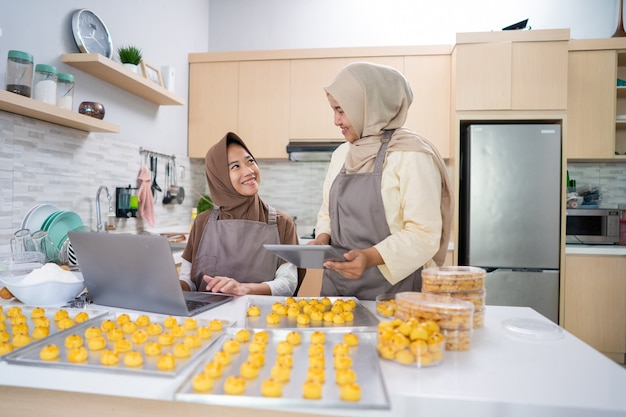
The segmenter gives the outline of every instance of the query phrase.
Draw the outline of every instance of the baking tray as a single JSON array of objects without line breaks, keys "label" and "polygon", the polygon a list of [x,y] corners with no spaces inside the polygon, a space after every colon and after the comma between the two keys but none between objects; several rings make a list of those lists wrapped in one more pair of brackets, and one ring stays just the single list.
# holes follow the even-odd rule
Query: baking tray
[{"label": "baking tray", "polygon": [[[12,338],[8,341],[11,342],[13,335],[13,329],[12,320],[8,316],[10,309],[15,308],[21,309],[21,315],[26,316],[26,323],[31,341],[28,345],[14,349],[10,352],[4,354],[0,354],[0,360],[4,360],[6,356],[20,351],[35,343],[44,342],[48,340],[53,336],[59,333],[65,333],[70,332],[72,328],[83,323],[77,323],[69,329],[61,329],[55,321],[55,315],[61,310],[67,311],[67,316],[73,320],[78,313],[85,312],[88,314],[88,320],[109,314],[104,310],[75,308],[53,307],[40,307],[25,305],[3,305],[0,317],[0,322],[4,322],[6,333]],[[33,310],[42,308],[45,311],[43,317],[49,320],[49,335],[41,339],[35,339],[33,336],[33,331],[35,327],[35,320],[31,316]]]},{"label": "baking tray", "polygon": [[[166,319],[174,318],[181,326],[188,317],[178,317],[162,315],[141,313],[111,313],[107,315],[98,317],[76,326],[68,332],[59,333],[40,342],[34,343],[17,352],[6,355],[6,361],[13,364],[60,368],[76,370],[82,370],[166,377],[174,377],[182,372],[224,333],[225,329],[232,325],[231,321],[221,320],[224,329],[218,331],[213,331],[210,338],[202,340],[201,346],[192,349],[189,358],[175,358],[175,368],[169,372],[157,369],[157,356],[145,356],[144,349],[147,342],[158,342],[158,336],[149,336],[145,343],[133,343],[132,349],[141,353],[143,357],[143,365],[139,367],[125,367],[123,359],[124,352],[119,354],[119,364],[115,366],[106,366],[101,364],[100,356],[104,349],[113,350],[114,342],[109,341],[103,331],[107,346],[102,350],[94,351],[89,349],[84,334],[89,327],[100,327],[104,321],[111,320],[116,323],[116,328],[121,328],[117,321],[121,314],[127,314],[134,323],[140,315],[149,317],[151,323],[160,323],[163,327],[163,333],[169,330],[163,326]],[[83,363],[74,363],[67,360],[67,354],[65,346],[66,337],[73,334],[81,335],[88,352],[88,360]],[[56,344],[61,352],[57,361],[48,361],[40,359],[39,355],[42,348],[49,344]],[[162,346],[161,355],[173,352],[173,346]],[[211,320],[196,319],[198,326],[209,326]],[[174,343],[183,343],[184,337],[176,337]],[[131,334],[125,334],[124,337],[131,341]],[[196,331],[188,330],[186,334],[190,334]]]},{"label": "baking tray", "polygon": [[[268,324],[265,317],[272,312],[272,306],[277,302],[285,304],[287,297],[267,296],[249,296],[244,314],[245,327],[253,329],[274,329],[287,328],[291,329],[296,328],[301,329],[340,328],[344,328],[348,327],[355,330],[371,330],[378,325],[379,319],[355,297],[327,297],[333,304],[337,299],[345,300],[352,300],[357,304],[353,311],[354,316],[354,320],[339,324],[323,321],[312,321],[307,325],[299,325],[295,317],[290,317],[286,315],[279,316],[279,324]],[[257,317],[248,317],[247,312],[248,308],[254,305],[260,307],[260,315]],[[325,297],[291,297],[297,302],[301,300],[320,300]]]},{"label": "baking tray", "polygon": [[[302,394],[302,386],[306,379],[309,365],[309,349],[311,337],[315,330],[278,329],[274,330],[250,330],[252,341],[254,332],[266,331],[270,336],[265,352],[265,365],[261,368],[258,376],[254,379],[246,381],[245,393],[241,395],[229,395],[224,392],[224,380],[231,375],[238,375],[241,364],[247,360],[249,342],[240,344],[240,352],[232,355],[232,362],[223,369],[223,375],[214,381],[213,390],[209,393],[200,393],[193,390],[193,379],[197,374],[202,373],[205,365],[212,360],[215,353],[221,350],[224,342],[234,337],[239,328],[231,327],[203,355],[198,364],[175,393],[175,400],[232,406],[271,407],[308,407],[358,409],[389,409],[390,405],[385,385],[379,366],[379,360],[376,348],[377,333],[373,331],[354,331],[359,339],[358,345],[349,349],[352,360],[352,369],[356,372],[357,380],[361,388],[361,401],[341,401],[339,387],[335,382],[335,373],[333,361],[333,346],[343,341],[343,337],[350,329],[327,329],[319,330],[327,336],[324,346],[325,364],[325,380],[321,399],[317,400],[303,399]],[[271,369],[277,358],[277,343],[286,339],[286,335],[291,331],[301,332],[303,342],[293,348],[293,366],[290,380],[283,385],[282,396],[275,398],[261,396],[261,383],[271,375]]]}]

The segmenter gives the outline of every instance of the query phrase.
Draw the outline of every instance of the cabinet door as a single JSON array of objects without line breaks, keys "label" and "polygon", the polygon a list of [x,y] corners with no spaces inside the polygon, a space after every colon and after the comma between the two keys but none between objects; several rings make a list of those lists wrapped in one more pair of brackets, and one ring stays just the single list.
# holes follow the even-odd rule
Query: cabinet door
[{"label": "cabinet door", "polygon": [[568,103],[567,118],[568,131],[567,136],[567,158],[611,158],[615,150],[615,113],[616,55],[615,51],[601,50],[599,51],[574,51],[569,53]]},{"label": "cabinet door", "polygon": [[496,42],[494,43],[462,44],[456,46],[456,81],[455,85],[456,93],[456,110],[507,110],[511,108],[512,50],[511,42]]},{"label": "cabinet door", "polygon": [[564,295],[564,317],[563,324],[564,328],[598,350],[616,359],[621,355],[622,362],[626,351],[626,257],[615,256],[566,255],[566,271]]},{"label": "cabinet door", "polygon": [[238,99],[239,104],[238,119],[238,133],[249,146],[251,151],[256,158],[287,158],[286,148],[289,138],[289,60],[277,60],[275,61],[243,61],[239,63],[239,76]]},{"label": "cabinet door", "polygon": [[563,41],[555,42],[517,42],[512,44],[512,62],[511,95],[512,99],[511,108],[515,110],[561,110],[567,108],[568,52],[568,43]]},{"label": "cabinet door", "polygon": [[188,156],[195,158],[204,158],[210,146],[220,140],[227,131],[238,131],[237,117],[238,111],[238,70],[239,64],[235,62],[219,63],[198,63],[190,64],[189,87]]},{"label": "cabinet door", "polygon": [[450,89],[451,79],[450,66],[451,60],[450,55],[425,55],[423,56],[406,56],[404,64],[404,73],[411,86],[414,96],[413,102],[409,110],[406,125],[433,143],[445,159],[450,157],[451,115],[451,94]]},{"label": "cabinet door", "polygon": [[347,58],[297,59],[291,61],[291,73],[290,124],[289,133],[290,139],[305,140],[343,140],[340,129],[335,126],[333,120],[333,114],[323,89],[332,82],[336,74],[344,67],[351,62],[364,61],[391,66],[403,72],[404,68],[404,57],[353,57]]}]

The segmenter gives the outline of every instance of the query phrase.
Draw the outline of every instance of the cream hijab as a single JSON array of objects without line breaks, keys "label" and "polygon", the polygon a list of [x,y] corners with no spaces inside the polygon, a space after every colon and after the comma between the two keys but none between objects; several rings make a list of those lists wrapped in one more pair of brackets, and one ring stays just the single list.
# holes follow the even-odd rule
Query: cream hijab
[{"label": "cream hijab", "polygon": [[402,151],[422,152],[430,155],[436,163],[442,177],[442,194],[440,207],[442,216],[442,231],[439,250],[432,259],[439,265],[443,265],[446,256],[453,213],[453,197],[451,185],[444,162],[437,150],[429,141],[404,126],[409,108],[413,99],[413,94],[409,84],[402,74],[392,67],[364,62],[357,62],[347,66],[338,73],[334,80],[325,90],[329,94],[338,102],[361,139],[351,143],[345,162],[346,172],[351,173],[372,172],[376,155],[381,144],[381,139],[385,130],[395,130],[387,148],[387,152]]}]

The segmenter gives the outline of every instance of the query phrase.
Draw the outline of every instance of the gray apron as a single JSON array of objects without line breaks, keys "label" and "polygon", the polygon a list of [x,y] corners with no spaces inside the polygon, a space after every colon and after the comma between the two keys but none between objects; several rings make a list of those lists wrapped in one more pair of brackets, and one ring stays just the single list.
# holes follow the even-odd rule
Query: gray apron
[{"label": "gray apron", "polygon": [[[381,182],[383,165],[386,157],[386,150],[394,130],[389,130],[384,133],[376,158],[373,172],[347,174],[344,166],[332,184],[329,194],[329,210],[331,221],[331,244],[342,249],[366,249],[380,242],[391,234],[386,220],[381,192]],[[324,269],[321,296],[353,296],[365,300],[374,300],[377,295],[405,291],[421,291],[421,268],[394,285],[389,284],[376,265],[366,269],[361,277],[355,280],[346,278],[336,271]]]},{"label": "gray apron", "polygon": [[203,232],[196,255],[192,263],[192,279],[199,291],[204,291],[207,283],[202,279],[204,275],[231,277],[242,283],[258,283],[272,280],[279,265],[280,261],[277,256],[263,248],[262,244],[280,244],[280,239],[277,224],[277,214],[275,209],[268,205],[268,223],[245,220],[218,220],[219,210],[213,210]]}]

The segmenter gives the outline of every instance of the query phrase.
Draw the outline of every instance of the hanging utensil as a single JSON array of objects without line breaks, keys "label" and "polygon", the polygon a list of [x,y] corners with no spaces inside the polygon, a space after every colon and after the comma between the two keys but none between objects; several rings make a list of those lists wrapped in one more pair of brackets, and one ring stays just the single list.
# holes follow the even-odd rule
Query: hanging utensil
[{"label": "hanging utensil", "polygon": [[178,172],[175,159],[173,161],[173,187],[175,196],[176,201],[178,204],[182,204],[184,200],[185,192],[183,187],[178,185]]},{"label": "hanging utensil", "polygon": [[172,200],[172,196],[170,190],[170,185],[171,165],[169,161],[168,161],[166,166],[165,185],[165,190],[163,200],[162,199],[163,204],[169,204]]}]

